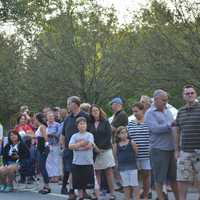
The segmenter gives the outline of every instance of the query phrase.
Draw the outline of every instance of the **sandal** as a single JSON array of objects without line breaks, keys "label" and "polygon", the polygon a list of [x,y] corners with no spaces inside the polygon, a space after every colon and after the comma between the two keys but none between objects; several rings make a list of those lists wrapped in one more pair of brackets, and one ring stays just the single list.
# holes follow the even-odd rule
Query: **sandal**
[{"label": "sandal", "polygon": [[51,192],[51,190],[52,189],[48,188],[45,187],[38,192],[41,194],[47,194]]},{"label": "sandal", "polygon": [[0,184],[0,192],[4,192],[4,191],[6,187],[6,185],[4,184]]}]

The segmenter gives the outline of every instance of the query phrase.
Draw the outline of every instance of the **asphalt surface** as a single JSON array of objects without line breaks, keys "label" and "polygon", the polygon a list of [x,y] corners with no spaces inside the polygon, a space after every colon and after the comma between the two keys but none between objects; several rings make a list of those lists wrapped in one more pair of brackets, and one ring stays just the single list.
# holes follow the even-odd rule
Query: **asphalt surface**
[{"label": "asphalt surface", "polygon": [[[35,184],[27,185],[18,185],[20,184],[15,185],[15,190],[14,192],[6,193],[0,193],[0,200],[67,200],[68,195],[62,195],[60,194],[60,190],[61,186],[57,184],[51,184],[51,186],[52,192],[48,194],[44,195],[38,193],[38,190],[42,188],[42,187],[41,183],[33,183]],[[188,193],[187,199],[190,200],[198,200],[198,195],[196,191],[192,191]],[[119,200],[123,200],[123,194],[118,192],[116,192],[116,199]],[[170,191],[168,194],[168,199],[171,200],[175,200],[172,193]],[[107,195],[101,196],[100,200],[108,200],[109,198],[108,193]],[[154,191],[152,200],[154,200],[156,199],[156,195]]]}]

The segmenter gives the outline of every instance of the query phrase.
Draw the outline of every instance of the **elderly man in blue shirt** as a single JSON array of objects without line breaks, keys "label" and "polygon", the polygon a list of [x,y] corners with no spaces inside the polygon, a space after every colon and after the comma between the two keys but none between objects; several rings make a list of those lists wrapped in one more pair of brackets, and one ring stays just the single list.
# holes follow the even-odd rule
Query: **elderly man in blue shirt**
[{"label": "elderly man in blue shirt", "polygon": [[145,115],[145,121],[148,125],[150,130],[150,155],[151,165],[155,182],[155,186],[156,190],[159,200],[165,200],[162,190],[163,184],[164,182],[169,181],[175,196],[176,200],[179,200],[178,195],[176,179],[176,162],[174,153],[175,147],[175,141],[173,133],[173,126],[175,125],[173,117],[171,112],[167,109],[166,105],[168,101],[168,93],[160,89],[155,91],[153,96],[154,98],[154,102]]}]

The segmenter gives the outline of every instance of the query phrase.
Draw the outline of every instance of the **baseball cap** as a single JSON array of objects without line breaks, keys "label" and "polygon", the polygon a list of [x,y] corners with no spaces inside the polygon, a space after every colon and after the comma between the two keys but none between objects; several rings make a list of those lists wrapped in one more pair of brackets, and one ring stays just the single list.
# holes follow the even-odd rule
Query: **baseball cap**
[{"label": "baseball cap", "polygon": [[116,103],[117,104],[121,104],[122,106],[123,102],[122,99],[120,97],[116,97],[112,99],[111,104]]}]

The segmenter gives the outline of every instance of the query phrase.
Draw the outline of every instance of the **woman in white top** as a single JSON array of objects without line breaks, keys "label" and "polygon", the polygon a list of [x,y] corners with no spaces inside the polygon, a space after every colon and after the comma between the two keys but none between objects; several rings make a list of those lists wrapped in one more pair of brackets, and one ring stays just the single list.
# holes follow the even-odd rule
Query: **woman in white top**
[{"label": "woman in white top", "polygon": [[49,152],[48,138],[46,128],[47,128],[47,124],[44,115],[41,113],[37,113],[35,116],[35,124],[38,128],[36,132],[35,131],[35,135],[37,139],[37,156],[38,166],[41,174],[43,178],[44,184],[43,190],[42,188],[39,192],[39,193],[44,194],[50,193],[51,191],[50,187],[49,186],[49,178],[48,173],[46,167],[46,162]]}]

